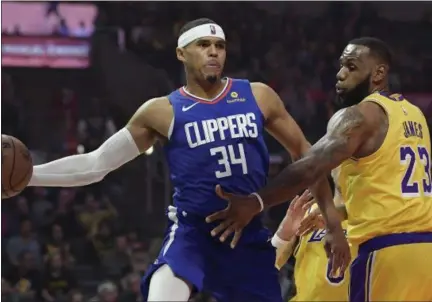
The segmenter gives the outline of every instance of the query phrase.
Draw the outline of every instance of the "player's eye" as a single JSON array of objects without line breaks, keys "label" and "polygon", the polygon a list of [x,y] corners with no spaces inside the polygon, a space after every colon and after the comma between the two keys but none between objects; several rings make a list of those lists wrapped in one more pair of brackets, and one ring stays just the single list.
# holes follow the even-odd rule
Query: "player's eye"
[{"label": "player's eye", "polygon": [[347,66],[350,71],[352,71],[356,70],[356,66],[351,64],[350,64]]},{"label": "player's eye", "polygon": [[206,42],[200,42],[199,41],[198,46],[205,48],[210,46],[210,43]]}]

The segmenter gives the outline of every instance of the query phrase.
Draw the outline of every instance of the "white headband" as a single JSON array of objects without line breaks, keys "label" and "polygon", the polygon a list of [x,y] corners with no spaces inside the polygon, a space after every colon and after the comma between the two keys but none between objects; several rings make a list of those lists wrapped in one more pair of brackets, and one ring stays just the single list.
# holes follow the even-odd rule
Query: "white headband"
[{"label": "white headband", "polygon": [[177,45],[179,48],[184,47],[195,40],[205,37],[216,37],[225,40],[225,35],[222,29],[219,25],[215,24],[203,24],[190,29],[182,34],[178,39],[178,45]]}]

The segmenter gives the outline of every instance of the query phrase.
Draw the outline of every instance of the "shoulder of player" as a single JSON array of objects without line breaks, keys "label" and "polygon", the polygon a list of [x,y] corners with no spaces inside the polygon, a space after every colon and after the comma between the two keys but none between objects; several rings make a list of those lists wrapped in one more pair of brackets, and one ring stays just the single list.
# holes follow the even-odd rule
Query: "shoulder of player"
[{"label": "shoulder of player", "polygon": [[148,111],[152,111],[152,113],[155,111],[164,110],[172,108],[171,104],[167,96],[162,96],[164,97],[158,97],[150,99],[143,103],[139,109],[139,110],[147,112]]},{"label": "shoulder of player", "polygon": [[271,87],[264,83],[260,82],[252,82],[250,83],[252,91],[254,95],[257,100],[263,98],[261,97],[266,96],[269,94],[275,93],[273,89]]},{"label": "shoulder of player", "polygon": [[252,92],[259,107],[266,118],[268,118],[273,115],[285,111],[284,106],[279,96],[271,87],[266,84],[259,82],[252,82],[251,85]]},{"label": "shoulder of player", "polygon": [[371,95],[366,97],[364,101],[357,105],[358,109],[363,115],[365,120],[365,124],[372,128],[376,129],[382,122],[384,117],[385,119],[388,114],[387,109],[384,103],[379,100],[375,95]]},{"label": "shoulder of player", "polygon": [[139,117],[145,117],[152,116],[156,114],[159,116],[157,117],[159,117],[171,112],[171,116],[172,114],[172,108],[171,104],[168,99],[168,97],[164,96],[166,97],[159,97],[153,98],[148,100],[139,107],[135,114]]},{"label": "shoulder of player", "polygon": [[166,96],[164,97],[157,97],[149,100],[142,104],[135,113],[129,122],[129,125],[133,125],[138,127],[159,128],[158,125],[161,124],[169,124],[173,117],[173,112],[171,104]]},{"label": "shoulder of player", "polygon": [[374,113],[378,107],[371,102],[365,102],[360,104],[345,108],[338,111],[333,115],[328,124],[327,131],[330,134],[349,134],[358,133],[365,134],[370,132],[376,125],[373,118]]}]

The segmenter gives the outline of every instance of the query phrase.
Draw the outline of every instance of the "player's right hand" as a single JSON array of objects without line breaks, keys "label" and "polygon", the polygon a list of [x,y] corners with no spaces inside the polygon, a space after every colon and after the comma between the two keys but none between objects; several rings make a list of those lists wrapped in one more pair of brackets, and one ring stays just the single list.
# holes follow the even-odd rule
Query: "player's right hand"
[{"label": "player's right hand", "polygon": [[288,241],[294,236],[295,236],[306,213],[315,201],[314,200],[309,190],[305,190],[301,196],[297,196],[293,199],[288,208],[285,216],[278,228],[277,233],[278,237],[284,240]]},{"label": "player's right hand", "polygon": [[214,228],[211,232],[212,237],[221,234],[219,238],[222,243],[229,237],[233,235],[230,246],[234,249],[240,238],[244,228],[255,216],[261,212],[261,207],[255,196],[245,196],[232,194],[224,191],[219,184],[216,187],[216,193],[219,197],[228,201],[228,205],[225,209],[212,214],[205,218],[208,224],[219,220],[219,225]]}]

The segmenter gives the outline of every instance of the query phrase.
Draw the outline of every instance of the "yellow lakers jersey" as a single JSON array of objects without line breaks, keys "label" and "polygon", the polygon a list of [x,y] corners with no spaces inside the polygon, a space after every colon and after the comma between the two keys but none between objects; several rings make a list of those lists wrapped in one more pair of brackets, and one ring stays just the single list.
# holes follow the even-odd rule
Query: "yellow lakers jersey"
[{"label": "yellow lakers jersey", "polygon": [[[324,249],[323,240],[326,233],[326,229],[319,229],[305,236],[301,237],[294,254],[296,260],[294,272],[294,279],[297,291],[297,295],[290,300],[293,301],[348,301],[349,269],[345,272],[344,276],[338,277],[331,276],[331,268]],[[346,221],[342,223],[343,228],[346,229]],[[315,204],[312,209],[317,207]]]},{"label": "yellow lakers jersey", "polygon": [[381,147],[373,154],[363,158],[346,160],[340,167],[339,182],[342,197],[345,201],[348,214],[348,237],[351,243],[357,245],[373,237],[391,233],[432,231],[432,207],[431,146],[429,129],[424,116],[418,107],[413,105],[399,95],[395,95],[387,97],[374,92],[363,101],[374,102],[380,105],[387,113],[389,124],[387,134]]}]

